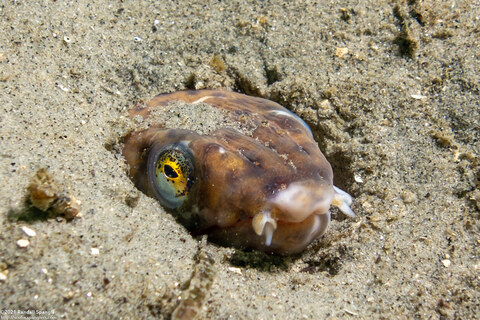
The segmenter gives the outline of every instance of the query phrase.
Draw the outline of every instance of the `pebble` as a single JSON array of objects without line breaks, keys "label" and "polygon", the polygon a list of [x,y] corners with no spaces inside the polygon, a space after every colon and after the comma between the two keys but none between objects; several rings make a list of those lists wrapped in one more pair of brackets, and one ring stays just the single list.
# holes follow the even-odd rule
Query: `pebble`
[{"label": "pebble", "polygon": [[29,246],[30,242],[29,240],[25,239],[21,239],[17,241],[17,245],[21,248],[25,248]]},{"label": "pebble", "polygon": [[364,181],[360,175],[354,175],[354,178],[355,182],[359,183],[363,183]]},{"label": "pebble", "polygon": [[349,52],[348,48],[341,47],[337,47],[339,48],[336,48],[335,54],[338,58],[342,58]]},{"label": "pebble", "polygon": [[0,272],[0,281],[6,281],[7,279],[7,277],[9,270],[7,269]]},{"label": "pebble", "polygon": [[448,259],[443,259],[445,260],[441,260],[441,261],[444,266],[444,267],[448,268],[451,264],[451,261]]},{"label": "pebble", "polygon": [[228,271],[239,274],[240,275],[242,275],[242,272],[240,268],[234,267],[230,267],[229,266]]},{"label": "pebble", "polygon": [[0,281],[4,282],[5,281],[7,280],[7,276],[9,272],[7,264],[3,262],[0,262]]},{"label": "pebble", "polygon": [[420,94],[416,95],[418,94],[415,94],[411,95],[412,98],[418,100],[424,99],[428,97],[425,96]]},{"label": "pebble", "polygon": [[22,226],[22,230],[27,236],[32,237],[36,236],[36,232],[32,229],[29,228],[25,226]]}]

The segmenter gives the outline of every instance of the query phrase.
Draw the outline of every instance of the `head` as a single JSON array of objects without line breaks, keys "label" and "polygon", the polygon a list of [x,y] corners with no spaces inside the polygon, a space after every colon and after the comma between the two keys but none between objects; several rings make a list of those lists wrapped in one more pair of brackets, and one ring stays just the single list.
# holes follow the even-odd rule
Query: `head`
[{"label": "head", "polygon": [[123,153],[130,166],[130,175],[139,189],[156,199],[176,216],[181,223],[194,233],[207,233],[210,239],[220,243],[270,252],[291,254],[300,251],[314,239],[325,232],[330,218],[328,211],[334,195],[330,166],[321,165],[305,151],[293,159],[258,140],[230,129],[220,129],[205,137],[192,131],[152,127],[146,130],[133,133],[126,138]]},{"label": "head", "polygon": [[[347,194],[339,194],[332,184],[333,176],[331,167],[319,149],[308,126],[294,114],[272,101],[231,92],[209,91],[185,91],[161,95],[130,110],[130,117],[140,116],[149,123],[145,129],[134,132],[125,137],[123,153],[130,167],[130,176],[138,188],[156,199],[194,234],[208,234],[210,239],[223,244],[281,254],[293,254],[302,250],[313,240],[325,232],[330,220],[329,208],[332,203],[353,216],[349,206],[351,199]],[[185,127],[181,129],[167,129],[164,123],[177,127],[182,124],[173,122],[179,118],[183,124],[182,115],[204,104],[217,111],[212,118],[227,116],[219,121],[220,125],[207,133],[200,134]],[[172,111],[172,102],[182,101],[187,104],[180,112]],[[203,116],[201,120],[194,118],[195,122],[208,121]]]}]

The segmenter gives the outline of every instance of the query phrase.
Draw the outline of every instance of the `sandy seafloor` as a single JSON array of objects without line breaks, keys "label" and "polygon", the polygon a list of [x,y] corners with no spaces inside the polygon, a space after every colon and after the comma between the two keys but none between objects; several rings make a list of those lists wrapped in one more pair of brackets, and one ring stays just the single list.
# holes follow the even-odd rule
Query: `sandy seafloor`
[{"label": "sandy seafloor", "polygon": [[[296,257],[277,258],[207,244],[202,250],[214,257],[216,274],[197,317],[204,319],[471,319],[480,317],[480,193],[479,189],[480,117],[480,3],[476,1],[155,1],[4,1],[0,2],[0,298],[1,319],[18,319],[22,310],[53,312],[53,319],[134,319],[169,318],[199,261],[194,259],[200,244],[152,199],[139,192],[128,177],[124,160],[112,146],[125,130],[125,111],[135,103],[160,93],[190,88],[222,88],[272,99],[295,111],[311,125],[320,147],[334,168],[336,185],[353,195],[356,219],[348,219],[335,211],[330,231]],[[26,208],[26,186],[39,168],[48,168],[58,182],[81,202],[83,217],[69,222],[64,219],[15,220]],[[22,225],[37,231],[31,239],[21,230]],[[17,247],[18,239],[29,239],[28,248]]]}]

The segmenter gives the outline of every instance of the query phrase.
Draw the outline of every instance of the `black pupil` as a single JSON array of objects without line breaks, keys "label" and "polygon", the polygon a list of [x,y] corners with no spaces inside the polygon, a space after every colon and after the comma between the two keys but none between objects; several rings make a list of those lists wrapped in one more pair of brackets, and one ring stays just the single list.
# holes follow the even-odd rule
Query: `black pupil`
[{"label": "black pupil", "polygon": [[165,175],[169,178],[177,178],[178,176],[177,172],[169,165],[164,165],[164,171]]}]

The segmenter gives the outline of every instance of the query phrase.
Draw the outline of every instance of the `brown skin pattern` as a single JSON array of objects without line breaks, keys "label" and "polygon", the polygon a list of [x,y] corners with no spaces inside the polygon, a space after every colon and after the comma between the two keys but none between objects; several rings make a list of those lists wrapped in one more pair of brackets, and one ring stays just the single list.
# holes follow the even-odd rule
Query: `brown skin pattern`
[{"label": "brown skin pattern", "polygon": [[[308,128],[285,108],[272,101],[231,92],[203,90],[199,91],[182,91],[159,95],[142,105],[136,106],[129,111],[131,117],[140,116],[146,120],[155,108],[164,107],[174,100],[189,103],[202,102],[227,111],[231,121],[247,121],[251,128],[251,137],[231,128],[221,128],[208,135],[200,135],[193,131],[166,128],[159,125],[152,125],[148,129],[131,133],[125,138],[123,152],[129,166],[129,174],[137,187],[149,196],[155,196],[153,179],[148,174],[148,156],[163,146],[184,141],[193,157],[195,177],[188,198],[181,207],[170,210],[193,234],[208,234],[209,239],[221,244],[285,255],[300,252],[312,241],[325,232],[330,216],[324,212],[313,212],[304,219],[280,208],[271,200],[295,181],[308,187],[306,198],[322,197],[333,192],[333,173],[330,165],[319,149]],[[257,214],[268,210],[278,223],[271,244],[266,245],[264,236],[257,235],[252,228],[252,218]],[[323,225],[318,228],[318,221]]]}]

